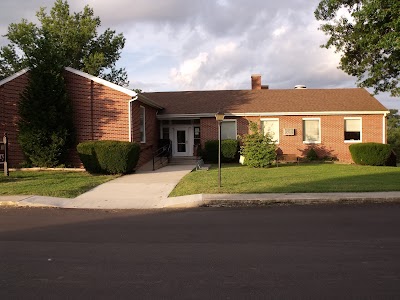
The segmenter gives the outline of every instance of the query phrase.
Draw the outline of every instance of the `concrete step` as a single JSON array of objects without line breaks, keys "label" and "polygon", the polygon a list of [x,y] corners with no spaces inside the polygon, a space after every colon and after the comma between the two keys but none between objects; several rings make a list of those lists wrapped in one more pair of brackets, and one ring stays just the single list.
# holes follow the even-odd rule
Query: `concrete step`
[{"label": "concrete step", "polygon": [[196,164],[200,158],[198,157],[172,157],[170,160],[169,166],[170,165],[196,165]]}]

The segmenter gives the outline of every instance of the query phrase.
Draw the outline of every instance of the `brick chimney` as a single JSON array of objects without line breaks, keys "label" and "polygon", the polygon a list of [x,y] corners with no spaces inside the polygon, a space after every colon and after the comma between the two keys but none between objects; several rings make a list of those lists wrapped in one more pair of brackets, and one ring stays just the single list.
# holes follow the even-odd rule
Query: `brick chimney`
[{"label": "brick chimney", "polygon": [[251,80],[252,90],[256,90],[261,89],[261,75],[259,74],[255,74],[251,75]]}]

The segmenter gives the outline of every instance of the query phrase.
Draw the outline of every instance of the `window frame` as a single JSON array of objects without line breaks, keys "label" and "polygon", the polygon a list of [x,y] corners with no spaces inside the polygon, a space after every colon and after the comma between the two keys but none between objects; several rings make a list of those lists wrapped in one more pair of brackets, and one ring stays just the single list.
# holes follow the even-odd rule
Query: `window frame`
[{"label": "window frame", "polygon": [[225,140],[227,139],[223,139],[222,134],[222,123],[229,122],[234,122],[235,124],[235,140],[237,140],[237,120],[235,119],[224,119],[221,124],[221,140]]},{"label": "window frame", "polygon": [[[322,139],[321,122],[321,118],[302,118],[302,132],[303,138],[302,136],[303,142],[303,144],[320,144]],[[316,119],[319,123],[318,129],[319,131],[319,139],[316,141],[306,141],[305,138],[305,122],[303,121],[316,121]]]},{"label": "window frame", "polygon": [[263,135],[264,133],[263,123],[261,122],[268,121],[277,121],[278,123],[278,136],[275,142],[275,144],[279,144],[280,140],[280,119],[278,118],[261,118],[260,121],[261,128]]},{"label": "window frame", "polygon": [[[139,108],[139,127],[140,139],[140,143],[146,143],[146,109],[145,107],[140,105]],[[143,121],[143,132],[142,130],[142,126],[141,121]],[[142,114],[143,112],[143,118],[141,118]],[[143,133],[143,140],[142,137],[142,131]]]},{"label": "window frame", "polygon": [[360,139],[358,140],[346,140],[345,137],[343,137],[344,141],[344,143],[362,143],[362,117],[344,117],[343,122],[343,127],[344,125],[343,131],[344,135],[346,131],[346,120],[359,120],[360,122]]}]

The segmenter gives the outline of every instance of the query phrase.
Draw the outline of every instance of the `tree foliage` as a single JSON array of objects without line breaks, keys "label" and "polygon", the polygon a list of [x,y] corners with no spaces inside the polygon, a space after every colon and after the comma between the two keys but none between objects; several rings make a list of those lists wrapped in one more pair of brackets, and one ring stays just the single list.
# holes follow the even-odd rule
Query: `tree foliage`
[{"label": "tree foliage", "polygon": [[19,128],[18,139],[19,142],[28,162],[34,166],[47,167],[53,167],[65,163],[68,148],[72,145],[74,140],[71,105],[66,93],[64,79],[62,75],[63,67],[63,52],[53,46],[46,37],[46,32],[44,36],[36,41],[37,48],[32,50],[28,65],[30,68],[28,85],[22,94],[18,106],[20,119],[18,124]]},{"label": "tree foliage", "polygon": [[9,40],[9,44],[0,49],[0,79],[6,77],[27,66],[32,65],[29,61],[36,50],[39,46],[40,41],[44,38],[48,39],[48,45],[58,49],[57,51],[62,54],[64,67],[71,67],[105,79],[120,85],[124,86],[128,85],[126,69],[120,69],[116,68],[116,63],[120,57],[120,53],[124,46],[125,42],[125,37],[121,34],[116,34],[115,30],[107,29],[99,35],[97,30],[101,23],[100,18],[94,15],[93,9],[86,5],[82,12],[75,13],[71,13],[69,5],[67,1],[57,0],[48,15],[45,8],[40,8],[36,15],[40,25],[37,25],[24,19],[19,23],[13,23],[9,25],[6,36]]},{"label": "tree foliage", "polygon": [[339,67],[348,74],[357,77],[358,85],[362,87],[373,87],[375,93],[390,91],[392,96],[400,96],[400,90],[399,84],[400,78],[400,1],[396,0],[321,0],[314,13],[317,20],[325,21],[320,28],[330,39],[322,46],[326,48],[333,47],[342,54]]},{"label": "tree foliage", "polygon": [[391,109],[390,112],[387,117],[387,138],[388,142],[396,152],[398,158],[400,158],[400,115],[398,114],[398,110],[394,109]]},{"label": "tree foliage", "polygon": [[243,144],[240,150],[240,154],[245,157],[245,164],[251,167],[269,167],[276,158],[276,146],[270,134],[264,135],[259,129],[257,123],[251,121],[249,127],[252,133],[243,135],[241,138]]}]

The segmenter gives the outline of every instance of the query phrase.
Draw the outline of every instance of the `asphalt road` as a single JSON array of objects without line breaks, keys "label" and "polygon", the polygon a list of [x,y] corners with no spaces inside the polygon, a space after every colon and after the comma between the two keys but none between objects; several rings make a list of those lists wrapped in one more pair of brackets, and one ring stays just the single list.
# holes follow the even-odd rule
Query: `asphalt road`
[{"label": "asphalt road", "polygon": [[112,211],[29,208],[0,208],[0,299],[270,299],[396,299],[400,298],[400,204],[364,204],[358,205],[278,206],[250,208],[204,208],[188,210],[140,211]]}]

